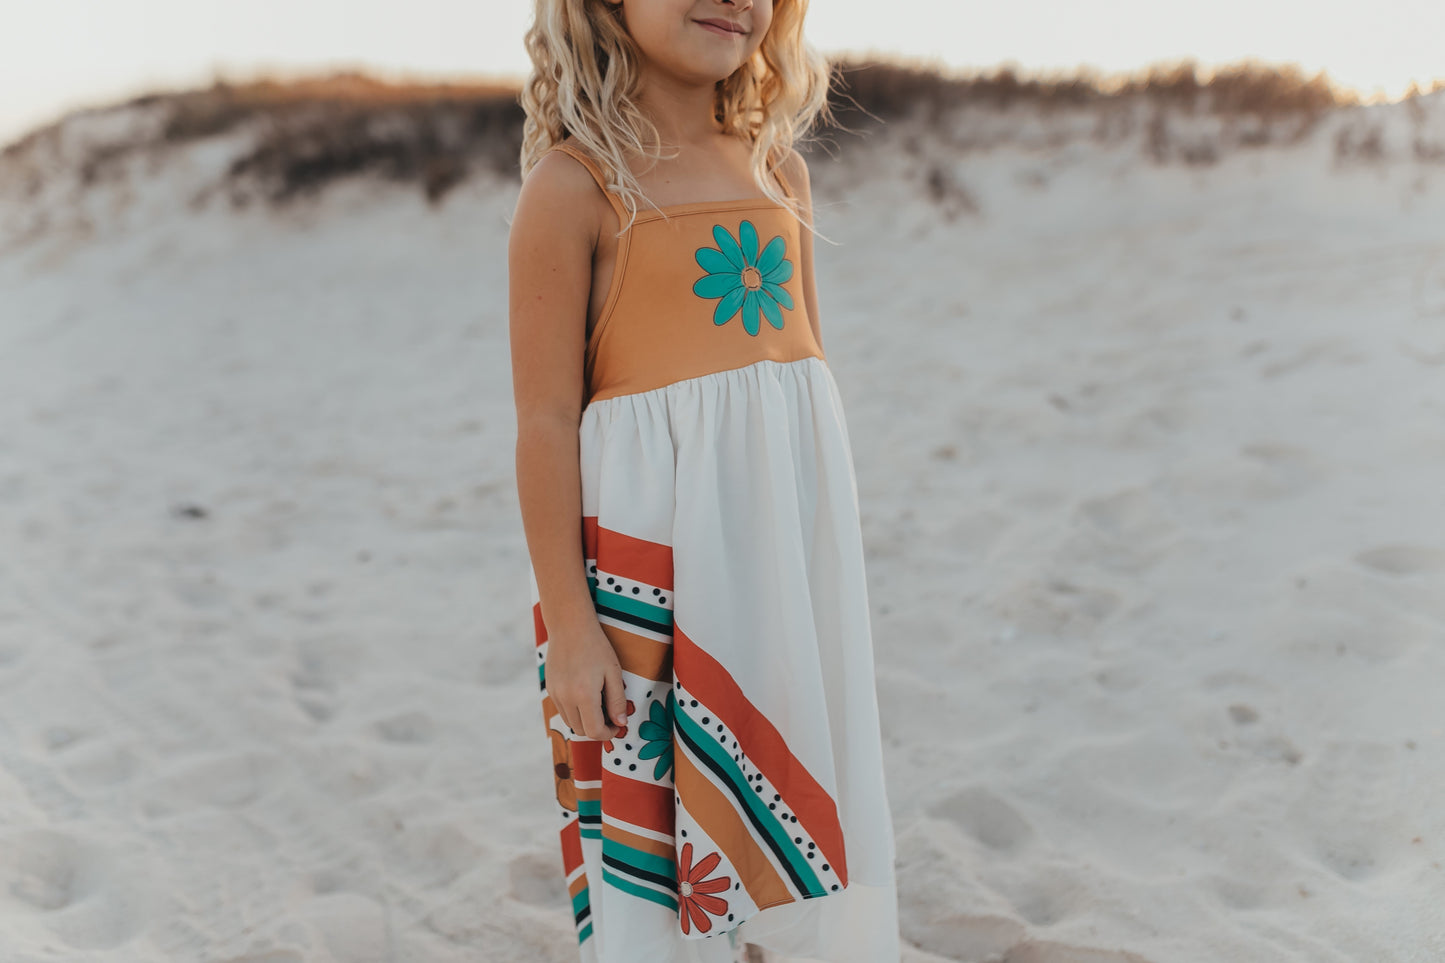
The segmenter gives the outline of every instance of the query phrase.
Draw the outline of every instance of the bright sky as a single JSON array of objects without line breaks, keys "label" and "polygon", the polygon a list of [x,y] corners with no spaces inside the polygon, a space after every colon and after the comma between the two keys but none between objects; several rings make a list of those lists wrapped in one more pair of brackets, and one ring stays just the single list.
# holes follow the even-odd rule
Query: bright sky
[{"label": "bright sky", "polygon": [[[150,89],[208,83],[215,71],[238,80],[263,70],[283,72],[358,66],[389,76],[521,77],[529,66],[520,40],[533,10],[531,0],[249,0],[0,0],[0,144],[72,107],[106,102]],[[1190,55],[1205,67],[1252,57],[1274,63],[1297,63],[1308,75],[1326,69],[1331,79],[1368,97],[1399,98],[1413,79],[1424,89],[1445,76],[1445,3],[1440,0],[1216,0],[1212,2],[1162,3],[1157,0],[1025,0],[1009,3],[943,5],[934,0],[816,0],[809,11],[808,38],[822,52],[915,56],[949,68],[991,68],[1010,62],[1025,70],[1067,70],[1083,63],[1113,73]],[[701,8],[724,1],[697,0]]]}]

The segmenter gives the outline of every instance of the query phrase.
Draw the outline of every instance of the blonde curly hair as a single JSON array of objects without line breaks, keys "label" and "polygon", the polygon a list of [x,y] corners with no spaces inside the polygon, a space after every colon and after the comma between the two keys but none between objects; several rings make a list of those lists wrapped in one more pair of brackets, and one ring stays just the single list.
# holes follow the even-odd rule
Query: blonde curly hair
[{"label": "blonde curly hair", "polygon": [[[639,50],[622,23],[621,10],[601,0],[535,0],[534,19],[523,40],[534,67],[521,91],[520,102],[525,114],[520,162],[523,179],[546,150],[569,135],[599,164],[632,216],[619,235],[635,221],[640,201],[660,210],[645,194],[624,160],[630,153],[661,160],[661,142],[656,126],[645,117],[636,100],[640,79]],[[806,132],[819,116],[832,120],[827,101],[831,69],[826,59],[805,41],[802,30],[809,0],[775,0],[771,24],[756,54],[715,86],[714,115],[724,133],[734,134],[752,145],[752,175],[765,197],[789,209],[805,227],[797,200],[782,194],[770,175],[792,150],[800,132]]]}]

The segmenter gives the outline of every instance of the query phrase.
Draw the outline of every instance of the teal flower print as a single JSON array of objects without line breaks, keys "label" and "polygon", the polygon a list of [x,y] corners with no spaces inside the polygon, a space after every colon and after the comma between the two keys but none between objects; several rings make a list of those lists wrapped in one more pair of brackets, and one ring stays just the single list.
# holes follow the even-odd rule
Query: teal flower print
[{"label": "teal flower print", "polygon": [[743,327],[749,335],[757,336],[760,328],[760,313],[776,329],[782,330],[784,322],[780,307],[793,308],[792,298],[781,285],[792,277],[793,263],[784,258],[786,243],[781,235],[774,237],[759,253],[757,232],[750,220],[740,222],[737,241],[720,223],[712,228],[717,247],[699,247],[695,253],[696,262],[709,274],[696,280],[691,290],[701,298],[719,299],[713,314],[714,325],[723,325],[741,310]]},{"label": "teal flower print", "polygon": [[638,753],[641,759],[657,758],[654,770],[654,778],[660,781],[673,765],[673,732],[672,721],[674,709],[674,693],[669,689],[665,704],[660,701],[652,701],[649,711],[649,718],[641,723],[638,730],[639,737],[647,741]]}]

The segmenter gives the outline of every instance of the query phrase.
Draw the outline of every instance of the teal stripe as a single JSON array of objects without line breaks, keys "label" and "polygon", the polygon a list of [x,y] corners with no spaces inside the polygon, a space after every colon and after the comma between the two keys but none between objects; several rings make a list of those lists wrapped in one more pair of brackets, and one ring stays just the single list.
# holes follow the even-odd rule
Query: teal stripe
[{"label": "teal stripe", "polygon": [[677,901],[671,895],[632,883],[614,874],[604,867],[602,871],[602,877],[604,881],[629,894],[660,904],[675,912],[677,908]]},{"label": "teal stripe", "polygon": [[592,924],[590,920],[579,932],[578,936],[579,944],[585,942],[592,934]]},{"label": "teal stripe", "polygon": [[610,856],[621,862],[641,870],[654,873],[676,881],[676,865],[675,860],[661,857],[635,848],[613,839],[604,837],[603,842],[603,857]]},{"label": "teal stripe", "polygon": [[589,905],[589,888],[584,885],[572,898],[572,906],[575,918],[582,910]]},{"label": "teal stripe", "polygon": [[805,892],[813,895],[821,895],[826,891],[804,857],[781,824],[775,813],[767,808],[730,755],[722,750],[714,738],[686,713],[682,711],[680,706],[674,714],[678,726],[686,730],[694,742],[701,746],[706,754],[722,768],[735,796],[757,817],[774,843],[774,852],[782,853],[804,883]]},{"label": "teal stripe", "polygon": [[577,802],[577,810],[579,817],[584,816],[596,816],[600,818],[601,814],[601,799],[595,799],[589,800],[580,798]]},{"label": "teal stripe", "polygon": [[598,839],[602,838],[600,826],[590,828],[584,825],[579,827],[579,833],[581,838]]},{"label": "teal stripe", "polygon": [[649,621],[672,626],[673,611],[669,609],[651,604],[640,598],[634,597],[628,594],[605,591],[596,588],[594,580],[593,604],[639,617]]}]

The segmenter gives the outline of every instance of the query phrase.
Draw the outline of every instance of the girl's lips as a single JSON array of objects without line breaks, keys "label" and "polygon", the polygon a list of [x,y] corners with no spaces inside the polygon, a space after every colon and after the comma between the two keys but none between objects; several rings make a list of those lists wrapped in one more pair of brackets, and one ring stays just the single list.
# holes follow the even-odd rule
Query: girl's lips
[{"label": "girl's lips", "polygon": [[700,26],[706,30],[725,37],[740,37],[745,36],[740,32],[732,31],[717,26],[711,23],[699,21],[695,21]]}]

